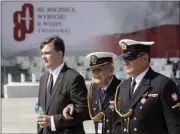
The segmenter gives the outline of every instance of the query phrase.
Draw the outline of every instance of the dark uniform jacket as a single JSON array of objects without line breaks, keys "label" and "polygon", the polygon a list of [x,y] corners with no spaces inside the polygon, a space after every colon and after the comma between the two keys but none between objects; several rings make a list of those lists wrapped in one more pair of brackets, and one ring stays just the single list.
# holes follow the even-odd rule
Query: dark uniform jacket
[{"label": "dark uniform jacket", "polygon": [[112,132],[112,128],[114,123],[114,113],[115,115],[114,106],[114,100],[115,92],[117,88],[121,81],[119,80],[114,76],[109,86],[106,91],[105,96],[104,103],[101,103],[100,98],[100,92],[101,88],[96,84],[93,84],[92,89],[92,104],[90,108],[91,113],[93,117],[95,116],[102,111],[104,112],[104,115],[99,121],[95,122],[95,128],[96,134],[98,131],[98,123],[100,123],[100,121],[103,125],[102,133],[104,134],[106,133],[110,133]]},{"label": "dark uniform jacket", "polygon": [[[45,73],[41,78],[40,80],[39,95],[38,101],[43,109],[46,115],[53,115],[54,117],[54,121],[56,129],[56,131],[51,131],[51,127],[45,128],[40,128],[39,124],[38,126],[38,133],[41,134],[43,133],[48,134],[85,134],[83,127],[83,120],[85,120],[88,115],[87,98],[87,90],[84,79],[79,73],[74,70],[69,68],[65,65],[64,65],[58,77],[54,86],[53,87],[50,100],[48,104],[47,108],[45,108],[46,104],[45,103],[45,92],[46,90],[49,73],[49,72]],[[62,113],[63,109],[69,104],[73,104],[75,108],[75,110],[73,116],[74,119],[68,121],[63,118]]]},{"label": "dark uniform jacket", "polygon": [[170,79],[160,74],[155,72],[150,68],[147,73],[144,77],[134,93],[130,99],[129,94],[131,79],[124,80],[117,91],[116,102],[116,110],[120,117],[121,116],[120,120],[116,122],[113,132],[117,134],[128,134],[126,133],[133,134],[180,134],[180,94],[174,82]]}]

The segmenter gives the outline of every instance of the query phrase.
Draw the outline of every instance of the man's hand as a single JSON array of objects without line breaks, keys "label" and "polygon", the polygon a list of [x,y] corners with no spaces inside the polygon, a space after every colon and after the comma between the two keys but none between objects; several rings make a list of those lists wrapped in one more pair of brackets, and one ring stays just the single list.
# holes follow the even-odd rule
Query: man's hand
[{"label": "man's hand", "polygon": [[37,121],[39,125],[43,128],[47,128],[47,127],[51,126],[51,116],[43,115],[41,115],[37,117]]},{"label": "man's hand", "polygon": [[74,105],[72,104],[70,104],[66,106],[63,110],[63,115],[65,119],[69,120],[73,119],[72,114],[73,116],[74,109]]}]

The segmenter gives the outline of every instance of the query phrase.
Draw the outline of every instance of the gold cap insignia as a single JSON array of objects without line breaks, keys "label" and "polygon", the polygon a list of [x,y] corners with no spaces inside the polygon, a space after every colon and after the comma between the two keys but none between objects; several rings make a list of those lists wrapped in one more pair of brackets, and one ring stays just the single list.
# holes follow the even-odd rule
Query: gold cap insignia
[{"label": "gold cap insignia", "polygon": [[94,65],[98,63],[97,62],[98,59],[96,55],[92,55],[90,58],[91,65],[92,64]]},{"label": "gold cap insignia", "polygon": [[127,49],[127,44],[124,42],[122,42],[121,45],[122,49],[125,50]]}]

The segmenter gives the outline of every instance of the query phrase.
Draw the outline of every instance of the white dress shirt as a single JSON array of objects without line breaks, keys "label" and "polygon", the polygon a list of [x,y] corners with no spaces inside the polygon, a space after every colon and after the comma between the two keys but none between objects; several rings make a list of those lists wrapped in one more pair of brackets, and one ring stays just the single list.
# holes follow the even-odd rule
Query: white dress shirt
[{"label": "white dress shirt", "polygon": [[149,70],[149,66],[147,69],[135,78],[133,76],[132,78],[131,87],[132,85],[133,79],[135,79],[136,83],[133,93],[134,93],[142,80],[148,71]]},{"label": "white dress shirt", "polygon": [[[49,70],[50,74],[51,72],[53,76],[53,86],[54,86],[59,74],[62,69],[64,65],[64,62],[54,70],[52,71],[53,70]],[[52,131],[56,131],[56,129],[54,121],[54,117],[52,115],[51,117],[51,129]]]}]

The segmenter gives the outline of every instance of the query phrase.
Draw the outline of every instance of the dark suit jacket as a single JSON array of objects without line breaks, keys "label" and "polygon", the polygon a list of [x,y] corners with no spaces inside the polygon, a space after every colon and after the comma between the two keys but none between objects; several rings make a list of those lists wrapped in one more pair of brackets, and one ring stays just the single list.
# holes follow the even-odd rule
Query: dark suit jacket
[{"label": "dark suit jacket", "polygon": [[129,91],[131,80],[131,78],[127,79],[128,80],[123,81],[119,89],[118,88],[117,100],[116,102],[118,111],[122,114],[128,113],[127,112],[131,109],[133,109],[133,112],[128,121],[128,118],[122,118],[118,121],[116,122],[114,130],[114,133],[119,133],[126,134],[128,130],[131,134],[180,134],[180,94],[174,82],[169,78],[165,77],[165,76],[155,72],[150,68],[145,76],[142,80],[140,84],[131,98],[129,96]]},{"label": "dark suit jacket", "polygon": [[[112,81],[108,88],[107,87],[106,94],[103,105],[100,101],[100,97],[99,99],[100,93],[100,88],[97,84],[93,84],[92,89],[92,109],[91,109],[93,116],[94,116],[101,112],[101,110],[105,113],[105,117],[102,119],[103,125],[103,133],[110,133],[112,132],[112,128],[114,124],[115,120],[115,115],[114,104],[111,103],[114,101],[115,92],[117,87],[120,83],[121,81],[114,76]],[[98,126],[98,122],[95,123],[95,129],[97,134]]]},{"label": "dark suit jacket", "polygon": [[[79,73],[74,70],[69,68],[65,65],[64,65],[58,77],[54,86],[53,87],[50,100],[48,105],[46,109],[45,108],[45,90],[46,90],[49,73],[50,72],[47,72],[42,76],[40,80],[39,95],[38,101],[45,112],[46,115],[53,115],[56,129],[56,131],[51,131],[51,127],[42,129],[38,126],[38,133],[40,134],[44,133],[49,134],[84,134],[83,124],[82,123],[86,118],[88,114],[87,103],[87,90],[84,79]],[[73,115],[74,119],[68,121],[63,118],[62,113],[63,110],[69,103],[74,104],[75,108],[74,114]]]}]

